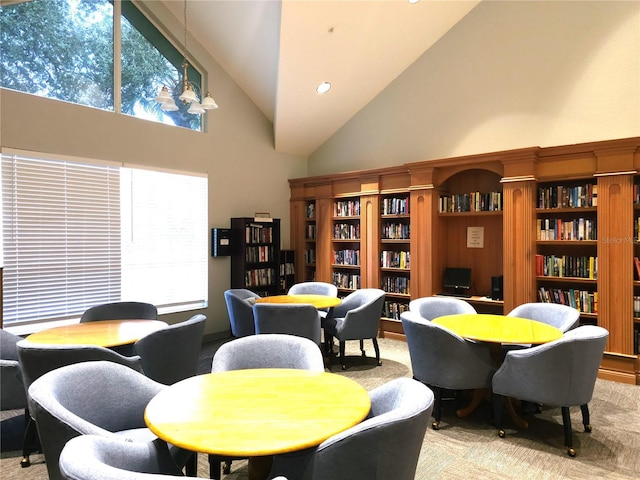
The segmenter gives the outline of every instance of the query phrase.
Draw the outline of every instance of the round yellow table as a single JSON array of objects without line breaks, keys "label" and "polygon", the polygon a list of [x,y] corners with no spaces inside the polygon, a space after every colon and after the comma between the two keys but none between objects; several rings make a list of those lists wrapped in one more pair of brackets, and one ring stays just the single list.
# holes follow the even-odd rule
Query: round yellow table
[{"label": "round yellow table", "polygon": [[341,303],[341,298],[323,295],[309,294],[299,294],[297,295],[277,295],[264,297],[256,299],[256,303],[286,304],[291,303],[298,303],[311,304],[320,309],[335,307]]},{"label": "round yellow table", "polygon": [[45,344],[70,345],[92,345],[101,346],[106,348],[130,344],[150,333],[161,329],[167,326],[166,322],[155,320],[148,320],[131,319],[127,320],[112,320],[96,321],[60,326],[40,331],[27,336],[26,340],[34,343]]},{"label": "round yellow table", "polygon": [[471,340],[502,344],[541,344],[562,338],[562,331],[550,325],[529,319],[491,314],[456,314],[435,318],[433,322],[447,328],[462,337]]}]

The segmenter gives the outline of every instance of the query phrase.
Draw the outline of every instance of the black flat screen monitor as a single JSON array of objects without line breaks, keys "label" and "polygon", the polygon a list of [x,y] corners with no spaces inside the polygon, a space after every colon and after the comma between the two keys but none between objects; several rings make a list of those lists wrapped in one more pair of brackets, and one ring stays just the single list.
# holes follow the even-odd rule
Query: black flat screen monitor
[{"label": "black flat screen monitor", "polygon": [[466,293],[469,289],[471,285],[471,268],[457,268],[447,267],[445,270],[443,280],[443,286],[448,289],[453,289],[455,293]]}]

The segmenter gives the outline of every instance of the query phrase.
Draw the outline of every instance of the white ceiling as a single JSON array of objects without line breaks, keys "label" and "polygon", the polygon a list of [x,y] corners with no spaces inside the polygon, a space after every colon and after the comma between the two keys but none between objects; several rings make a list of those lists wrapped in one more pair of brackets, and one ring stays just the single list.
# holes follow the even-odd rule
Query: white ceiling
[{"label": "white ceiling", "polygon": [[[309,156],[478,4],[481,0],[423,0],[413,5],[404,0],[188,0],[187,29],[249,96],[274,126],[275,149],[280,152]],[[183,0],[161,0],[182,24],[184,15]],[[332,89],[326,95],[318,95],[314,88],[323,81],[331,81]],[[234,106],[221,104],[220,109]]]}]

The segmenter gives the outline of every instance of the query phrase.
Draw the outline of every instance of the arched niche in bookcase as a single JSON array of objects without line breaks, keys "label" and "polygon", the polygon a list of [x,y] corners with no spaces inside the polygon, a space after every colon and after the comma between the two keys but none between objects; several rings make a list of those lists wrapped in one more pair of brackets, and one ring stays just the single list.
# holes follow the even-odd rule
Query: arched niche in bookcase
[{"label": "arched niche in bookcase", "polygon": [[436,294],[445,290],[442,282],[445,267],[471,268],[471,285],[467,294],[474,296],[490,297],[492,290],[492,277],[502,276],[503,265],[503,204],[500,167],[483,169],[458,167],[447,171],[450,175],[438,182],[437,224],[434,229],[434,238],[437,243],[435,251],[439,253],[435,259],[432,274]]}]

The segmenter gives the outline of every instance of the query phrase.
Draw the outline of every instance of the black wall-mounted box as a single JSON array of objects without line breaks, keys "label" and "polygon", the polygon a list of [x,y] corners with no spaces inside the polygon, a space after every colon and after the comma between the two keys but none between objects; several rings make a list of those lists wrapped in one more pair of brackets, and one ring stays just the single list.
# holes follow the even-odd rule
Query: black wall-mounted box
[{"label": "black wall-mounted box", "polygon": [[211,238],[212,252],[212,257],[231,256],[231,229],[227,228],[212,228]]}]

